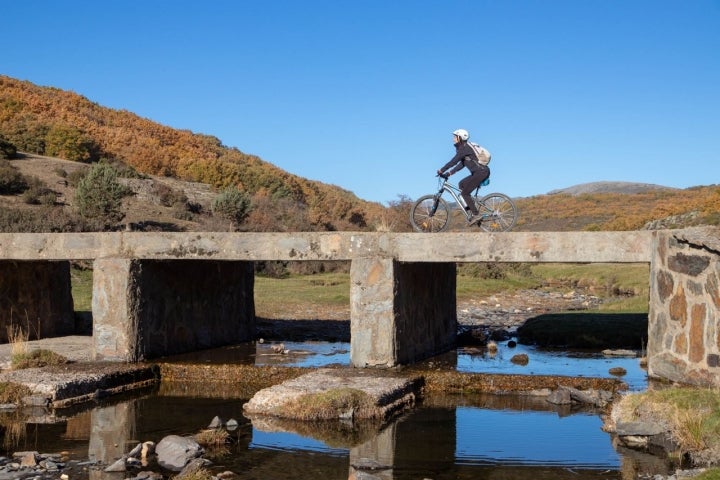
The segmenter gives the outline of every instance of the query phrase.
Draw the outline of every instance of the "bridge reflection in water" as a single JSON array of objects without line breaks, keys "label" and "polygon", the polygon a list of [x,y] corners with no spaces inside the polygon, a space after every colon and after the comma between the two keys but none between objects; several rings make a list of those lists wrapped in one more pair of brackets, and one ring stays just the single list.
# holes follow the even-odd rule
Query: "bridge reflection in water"
[{"label": "bridge reflection in water", "polygon": [[[232,433],[234,442],[219,450],[209,450],[206,457],[213,460],[218,471],[234,471],[239,479],[305,479],[309,478],[405,480],[427,478],[436,480],[465,478],[568,479],[600,478],[617,479],[636,478],[639,472],[666,474],[673,466],[658,457],[620,449],[614,446],[612,437],[601,430],[600,412],[552,405],[540,398],[496,395],[429,397],[418,408],[386,425],[332,423],[321,427],[300,423],[246,419],[242,413],[243,398],[189,398],[183,384],[162,384],[161,390],[148,392],[141,398],[118,401],[78,413],[58,411],[52,424],[47,417],[29,420],[24,438],[18,440],[15,450],[31,449],[46,452],[68,451],[72,458],[82,460],[88,458],[110,464],[141,441],[158,441],[168,434],[190,435],[206,427],[214,416],[237,419],[240,427]],[[91,470],[88,475],[91,479],[110,479],[107,473]],[[160,470],[151,462],[145,469]],[[233,393],[230,385],[225,393]]]}]

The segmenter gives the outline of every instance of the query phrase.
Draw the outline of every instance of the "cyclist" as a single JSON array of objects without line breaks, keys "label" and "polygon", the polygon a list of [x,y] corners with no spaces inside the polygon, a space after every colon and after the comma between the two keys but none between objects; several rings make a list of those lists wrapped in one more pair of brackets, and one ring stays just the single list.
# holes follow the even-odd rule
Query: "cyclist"
[{"label": "cyclist", "polygon": [[[453,141],[456,151],[455,156],[446,164],[437,171],[437,174],[446,178],[452,175],[466,166],[470,170],[471,174],[460,181],[458,185],[461,191],[461,196],[465,203],[465,209],[470,211],[472,215],[468,221],[469,226],[475,224],[483,218],[479,215],[471,194],[490,174],[488,166],[480,163],[472,147],[468,144],[469,134],[467,130],[461,129],[453,131]],[[451,169],[446,175],[445,172],[449,169]]]}]

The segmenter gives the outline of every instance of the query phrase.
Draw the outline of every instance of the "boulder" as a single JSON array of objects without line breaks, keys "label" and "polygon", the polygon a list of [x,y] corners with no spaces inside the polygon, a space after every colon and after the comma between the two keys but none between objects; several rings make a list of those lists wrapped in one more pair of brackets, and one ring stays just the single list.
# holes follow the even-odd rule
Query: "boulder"
[{"label": "boulder", "polygon": [[170,435],[165,437],[156,445],[155,452],[157,456],[157,461],[162,467],[172,471],[179,472],[192,460],[201,456],[204,452],[203,448],[192,438],[175,435]]}]

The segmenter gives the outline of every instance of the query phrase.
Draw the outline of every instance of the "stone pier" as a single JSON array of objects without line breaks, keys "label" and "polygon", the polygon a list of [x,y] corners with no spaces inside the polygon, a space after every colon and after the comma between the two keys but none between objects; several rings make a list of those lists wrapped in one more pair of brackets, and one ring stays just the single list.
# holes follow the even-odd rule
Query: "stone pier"
[{"label": "stone pier", "polygon": [[455,292],[456,286],[456,263],[410,263],[398,262],[392,259],[362,258],[351,262],[351,336],[352,342],[351,362],[354,367],[391,366],[398,364],[408,364],[448,350],[455,346],[457,325]]},{"label": "stone pier", "polygon": [[252,262],[192,260],[180,262],[157,260],[134,260],[113,258],[96,260],[94,265],[93,286],[93,319],[94,359],[101,360],[134,362],[169,355],[210,348],[253,340],[255,335],[254,292],[254,272]]},{"label": "stone pier", "polygon": [[663,378],[671,381],[702,386],[720,386],[720,228],[703,228],[658,233],[652,259],[651,277],[648,352],[649,375]]}]

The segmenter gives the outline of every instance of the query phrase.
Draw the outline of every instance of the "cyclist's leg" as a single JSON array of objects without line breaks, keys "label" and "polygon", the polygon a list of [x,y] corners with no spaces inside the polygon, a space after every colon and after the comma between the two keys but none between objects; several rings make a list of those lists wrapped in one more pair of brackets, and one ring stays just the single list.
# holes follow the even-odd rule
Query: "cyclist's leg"
[{"label": "cyclist's leg", "polygon": [[477,207],[475,206],[475,202],[472,197],[472,192],[481,182],[474,183],[474,175],[469,176],[464,178],[458,183],[458,187],[460,187],[460,195],[465,202],[465,209],[473,215],[477,215]]},{"label": "cyclist's leg", "polygon": [[458,185],[461,191],[461,195],[472,214],[477,216],[478,211],[471,193],[480,186],[479,185],[489,176],[489,171],[488,167],[481,165],[479,169],[469,176],[461,180]]}]

